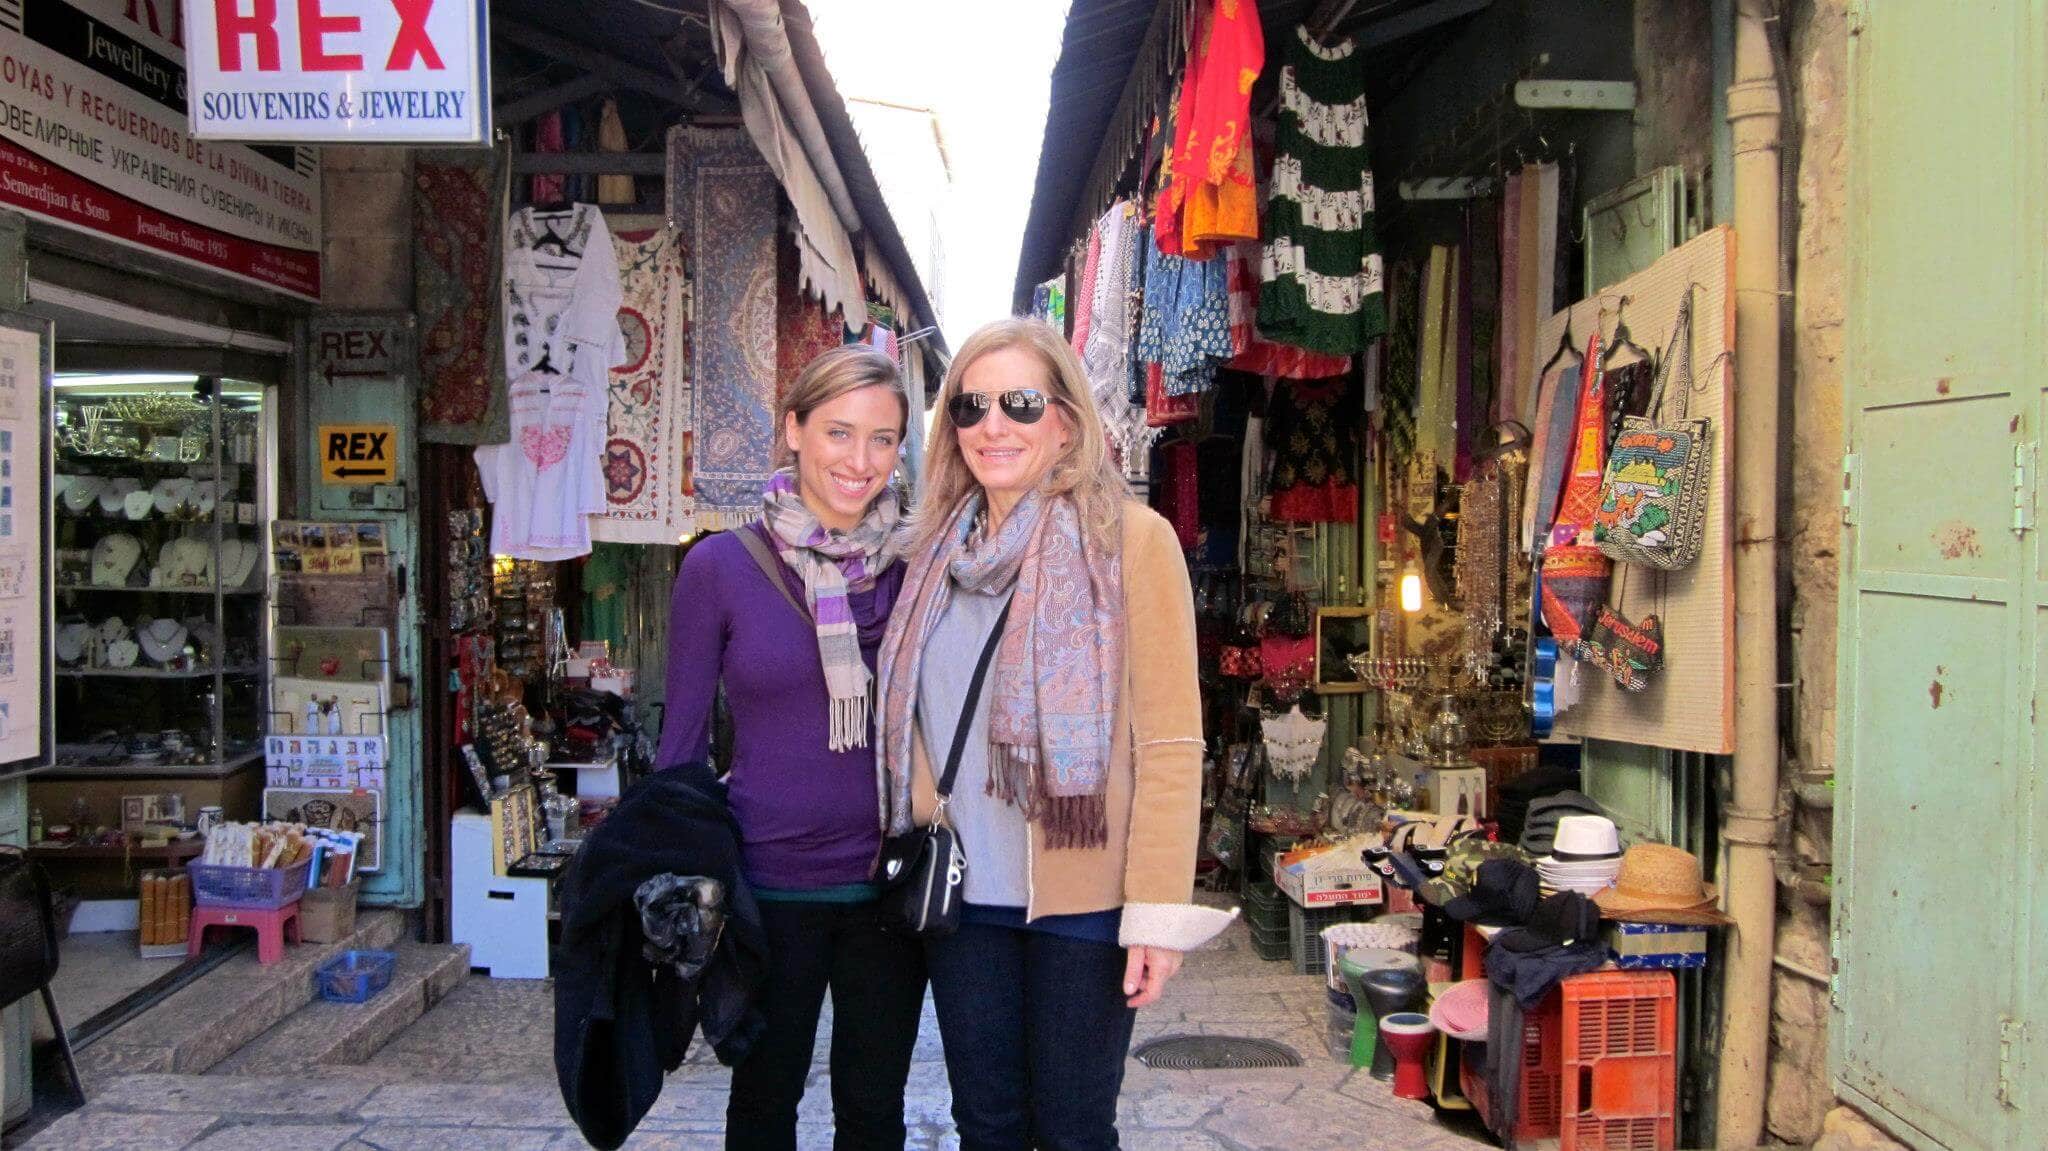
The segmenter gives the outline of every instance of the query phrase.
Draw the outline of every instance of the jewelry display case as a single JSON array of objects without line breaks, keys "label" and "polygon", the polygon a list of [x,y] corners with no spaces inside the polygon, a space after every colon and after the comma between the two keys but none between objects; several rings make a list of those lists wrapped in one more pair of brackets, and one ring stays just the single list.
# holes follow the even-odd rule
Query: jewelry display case
[{"label": "jewelry display case", "polygon": [[[222,781],[246,771],[252,788],[260,778],[265,690],[268,565],[264,540],[273,485],[265,455],[270,415],[263,386],[207,376],[85,375],[57,378],[53,403],[53,562],[56,626],[56,764],[39,782],[80,781],[69,789],[90,804],[84,780],[112,781],[132,795],[139,780]],[[217,803],[228,797],[203,786],[187,799]],[[191,794],[191,786],[160,788]]]}]

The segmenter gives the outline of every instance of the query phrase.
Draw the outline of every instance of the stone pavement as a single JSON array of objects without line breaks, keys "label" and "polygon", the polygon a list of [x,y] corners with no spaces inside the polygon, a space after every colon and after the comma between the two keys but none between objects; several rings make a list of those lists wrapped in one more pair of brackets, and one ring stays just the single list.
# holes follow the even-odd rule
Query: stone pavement
[{"label": "stone pavement", "polygon": [[[551,1001],[547,983],[471,978],[365,1065],[331,1068],[320,1078],[128,1075],[97,1084],[89,1106],[54,1123],[23,1145],[34,1151],[280,1151],[429,1151],[481,1148],[491,1151],[571,1151],[585,1146],[561,1105],[552,1074]],[[1120,1113],[1123,1145],[1136,1151],[1463,1151],[1484,1145],[1475,1123],[1440,1121],[1426,1105],[1392,1098],[1388,1086],[1335,1061],[1327,1052],[1325,999],[1320,977],[1292,975],[1289,965],[1258,960],[1241,923],[1189,961],[1162,1001],[1140,1013],[1135,1042],[1170,1033],[1228,1034],[1278,1040],[1303,1056],[1304,1068],[1233,1072],[1157,1072],[1129,1062]],[[712,1151],[720,1147],[729,1071],[695,1050],[626,1147],[635,1151]],[[906,1098],[912,1148],[951,1148],[950,1095],[929,1002]],[[822,1033],[812,1083],[802,1107],[801,1148],[831,1147],[829,1079]]]}]

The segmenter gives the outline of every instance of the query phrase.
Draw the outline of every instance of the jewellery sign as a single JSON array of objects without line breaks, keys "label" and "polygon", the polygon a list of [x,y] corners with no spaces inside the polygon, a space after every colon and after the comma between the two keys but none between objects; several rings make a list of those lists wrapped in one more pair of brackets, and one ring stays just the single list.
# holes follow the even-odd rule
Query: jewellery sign
[{"label": "jewellery sign", "polygon": [[185,0],[192,74],[191,131],[203,139],[341,143],[483,144],[489,131],[487,41],[483,0]]},{"label": "jewellery sign", "polygon": [[178,0],[0,0],[0,205],[314,301],[320,293],[320,173],[314,149],[205,143],[186,132],[187,74]]}]

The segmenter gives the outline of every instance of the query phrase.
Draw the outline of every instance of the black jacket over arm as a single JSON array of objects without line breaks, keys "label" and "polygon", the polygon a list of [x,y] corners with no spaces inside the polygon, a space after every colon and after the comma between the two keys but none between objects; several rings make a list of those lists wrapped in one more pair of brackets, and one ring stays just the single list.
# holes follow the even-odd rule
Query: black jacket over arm
[{"label": "black jacket over arm", "polygon": [[[732,1066],[744,1056],[762,1026],[752,999],[765,969],[766,943],[757,906],[741,875],[738,828],[727,806],[723,787],[702,764],[660,772],[630,790],[605,820],[586,837],[561,884],[561,939],[554,953],[556,1070],[565,1104],[589,1143],[607,1151],[623,1143],[660,1094],[665,1074],[679,1065],[699,1027],[721,1062]],[[669,966],[645,960],[634,890],[648,878],[663,873],[709,877],[724,884],[729,894],[725,926],[713,958],[699,980],[687,986]]]}]

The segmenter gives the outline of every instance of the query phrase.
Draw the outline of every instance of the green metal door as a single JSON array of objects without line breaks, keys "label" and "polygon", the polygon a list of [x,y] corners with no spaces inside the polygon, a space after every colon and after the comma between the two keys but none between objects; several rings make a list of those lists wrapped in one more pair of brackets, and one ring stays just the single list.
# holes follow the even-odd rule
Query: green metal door
[{"label": "green metal door", "polygon": [[1918,1147],[2018,1150],[2048,1145],[2047,1094],[2026,1075],[2029,1015],[2043,1000],[2040,894],[2041,744],[2034,721],[2048,614],[2041,597],[2041,550],[2031,523],[2038,482],[2032,448],[2044,424],[2042,349],[2042,32],[2048,25],[2040,3],[1869,2],[1851,13],[1849,281],[1845,359],[1847,437],[1838,701],[1841,790],[1836,816],[1835,993],[1830,1063],[1842,1094]]}]

